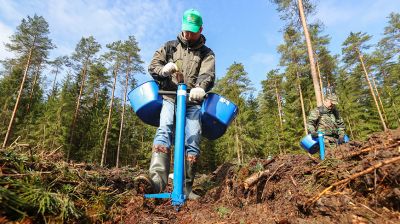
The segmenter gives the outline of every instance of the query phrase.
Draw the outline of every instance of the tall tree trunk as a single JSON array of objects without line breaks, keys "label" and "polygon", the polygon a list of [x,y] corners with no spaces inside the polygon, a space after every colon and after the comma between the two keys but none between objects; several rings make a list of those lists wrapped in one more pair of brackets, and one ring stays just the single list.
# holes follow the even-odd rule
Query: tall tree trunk
[{"label": "tall tree trunk", "polygon": [[304,104],[302,92],[300,81],[299,74],[300,73],[296,72],[297,82],[297,86],[299,93],[301,106],[302,112],[303,122],[305,133],[306,136],[308,134],[307,129],[307,121],[306,117]]},{"label": "tall tree trunk", "polygon": [[378,98],[378,100],[380,104],[382,111],[385,121],[386,122],[388,122],[388,118],[387,120],[385,109],[384,109],[382,101],[378,90],[376,84],[375,79],[373,75],[371,75],[372,83],[373,86]]},{"label": "tall tree trunk", "polygon": [[282,113],[282,109],[280,97],[277,86],[277,83],[275,79],[275,89],[277,105],[279,118],[280,130],[278,133],[277,138],[278,136],[278,147],[280,154],[281,152],[280,135],[283,135],[283,128]]},{"label": "tall tree trunk", "polygon": [[236,120],[234,120],[235,128],[235,146],[237,155],[238,163],[239,164],[241,164],[241,158],[240,153],[239,142],[238,129],[238,125]]},{"label": "tall tree trunk", "polygon": [[276,79],[275,82],[275,88],[276,98],[278,109],[279,120],[280,124],[280,125],[281,130],[283,126],[282,119],[282,112],[281,114],[282,109],[281,104],[280,97],[277,86]]},{"label": "tall tree trunk", "polygon": [[57,67],[54,78],[52,86],[52,96],[53,98],[53,94],[55,93],[56,86],[56,82],[58,73],[58,67]]},{"label": "tall tree trunk", "polygon": [[319,64],[318,57],[316,61],[317,68],[318,80],[319,80],[320,88],[321,97],[322,101],[324,100],[323,91],[323,86],[322,77],[321,77]]},{"label": "tall tree trunk", "polygon": [[388,91],[387,91],[389,95],[390,99],[391,97],[392,104],[393,110],[394,108],[395,115],[397,119],[398,124],[400,127],[400,120],[399,113],[397,109],[397,104],[396,106],[395,101],[392,95],[390,88],[389,89]]},{"label": "tall tree trunk", "polygon": [[30,93],[29,102],[27,106],[27,113],[31,112],[30,111],[31,106],[32,102],[32,100],[35,88],[39,74],[40,66],[40,62],[36,65],[36,69],[34,73],[34,78],[31,89]]},{"label": "tall tree trunk", "polygon": [[[85,83],[87,70],[88,63],[87,61],[84,65],[82,72],[82,78],[81,83],[80,90],[79,94],[77,98],[77,102],[74,115],[73,120],[71,127],[70,134],[70,145],[72,145],[74,135],[74,131],[79,112],[80,105],[80,101],[82,96]],[[69,160],[70,152],[70,148],[72,147],[68,147],[67,156],[67,161]]]},{"label": "tall tree trunk", "polygon": [[326,80],[327,82],[327,93],[331,93],[330,88],[331,90],[330,80],[329,82],[328,76]]},{"label": "tall tree trunk", "polygon": [[353,138],[354,140],[354,135],[352,129],[351,122],[350,124],[349,118],[347,115],[346,118],[349,128],[352,140]]},{"label": "tall tree trunk", "polygon": [[104,140],[102,153],[101,162],[100,166],[103,166],[105,162],[105,158],[107,143],[109,129],[111,121],[112,109],[113,105],[115,88],[116,84],[118,67],[117,65],[116,68],[114,70],[114,80],[112,90],[112,94],[111,99],[108,116],[107,125],[106,129],[105,134]]},{"label": "tall tree trunk", "polygon": [[3,149],[6,147],[7,143],[12,127],[19,104],[20,99],[22,94],[23,88],[28,72],[31,60],[33,49],[33,47],[31,47],[29,51],[27,62],[26,64],[24,73],[23,78],[21,82],[20,88],[18,94],[14,108],[10,121],[8,127],[5,138],[4,139],[2,147]]},{"label": "tall tree trunk", "polygon": [[[129,81],[129,69],[127,69],[126,74],[125,87],[124,92],[124,96],[122,101],[123,105],[123,107],[121,115],[120,129],[118,141],[117,150],[116,166],[118,169],[119,165],[119,158],[121,142],[123,129],[124,121],[125,110],[126,102],[127,92]],[[129,62],[129,59],[128,60]]]},{"label": "tall tree trunk", "polygon": [[357,49],[358,56],[363,68],[366,79],[370,89],[371,94],[373,98],[377,109],[381,120],[384,131],[387,131],[387,127],[382,115],[381,111],[378,104],[376,97],[374,93],[374,91],[372,87],[371,82],[370,82],[368,73],[364,64],[362,54]]},{"label": "tall tree trunk", "polygon": [[95,84],[93,90],[94,100],[95,98],[93,106],[96,107],[98,103],[99,99],[99,90],[100,92],[99,88],[100,84],[99,82],[101,82],[98,79],[95,81],[96,85]]},{"label": "tall tree trunk", "polygon": [[306,41],[307,48],[310,64],[311,72],[314,88],[316,98],[317,106],[322,106],[322,101],[319,83],[315,65],[312,46],[310,36],[308,30],[306,21],[303,9],[303,5],[302,0],[298,0],[298,5],[299,13],[303,28]]}]

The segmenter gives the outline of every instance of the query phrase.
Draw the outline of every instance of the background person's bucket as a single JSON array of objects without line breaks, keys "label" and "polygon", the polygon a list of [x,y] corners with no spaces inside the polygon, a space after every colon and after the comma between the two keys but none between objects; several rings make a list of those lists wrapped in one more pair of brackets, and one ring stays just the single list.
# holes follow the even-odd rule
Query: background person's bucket
[{"label": "background person's bucket", "polygon": [[309,134],[303,138],[300,142],[301,147],[308,151],[310,154],[314,154],[319,151],[319,149],[318,138],[313,139],[311,135],[312,134]]},{"label": "background person's bucket", "polygon": [[128,98],[133,109],[137,115],[141,120],[147,124],[158,127],[159,126],[160,114],[162,106],[162,97],[158,94],[159,88],[157,84],[154,80],[150,80],[143,83],[139,85],[128,93]]},{"label": "background person's bucket", "polygon": [[238,109],[236,105],[227,99],[215,93],[208,93],[206,98],[203,103],[201,108],[202,120],[202,135],[210,140],[216,139],[222,136],[225,132],[227,128],[238,113]]},{"label": "background person's bucket", "polygon": [[349,136],[348,135],[344,135],[344,143],[348,143],[350,140]]}]

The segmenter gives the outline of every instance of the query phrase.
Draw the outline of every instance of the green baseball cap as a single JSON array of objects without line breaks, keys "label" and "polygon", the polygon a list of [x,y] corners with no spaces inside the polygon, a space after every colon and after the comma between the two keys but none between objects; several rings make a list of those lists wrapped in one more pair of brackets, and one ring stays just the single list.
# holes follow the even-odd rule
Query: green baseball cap
[{"label": "green baseball cap", "polygon": [[182,31],[188,31],[196,33],[198,32],[203,23],[202,18],[199,11],[198,11],[194,9],[189,9],[184,12],[182,20]]}]

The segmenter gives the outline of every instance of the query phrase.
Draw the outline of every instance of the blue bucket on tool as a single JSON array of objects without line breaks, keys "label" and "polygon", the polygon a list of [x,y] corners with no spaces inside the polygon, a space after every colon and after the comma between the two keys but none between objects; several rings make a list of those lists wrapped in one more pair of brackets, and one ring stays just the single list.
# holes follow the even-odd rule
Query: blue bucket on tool
[{"label": "blue bucket on tool", "polygon": [[310,154],[314,154],[319,151],[319,147],[318,138],[312,138],[311,134],[309,134],[303,138],[300,143],[301,147],[308,151]]},{"label": "blue bucket on tool", "polygon": [[208,93],[206,98],[203,102],[201,109],[201,113],[202,115],[201,119],[202,123],[202,135],[210,140],[214,140],[222,136],[225,132],[227,128],[236,116],[238,112],[238,107],[233,103],[227,99],[215,93]]},{"label": "blue bucket on tool", "polygon": [[139,85],[134,89],[129,92],[128,98],[132,107],[136,114],[141,120],[147,124],[158,127],[159,126],[160,114],[162,106],[162,97],[158,94],[159,88],[157,84],[154,80],[150,80],[152,81],[147,81]]}]

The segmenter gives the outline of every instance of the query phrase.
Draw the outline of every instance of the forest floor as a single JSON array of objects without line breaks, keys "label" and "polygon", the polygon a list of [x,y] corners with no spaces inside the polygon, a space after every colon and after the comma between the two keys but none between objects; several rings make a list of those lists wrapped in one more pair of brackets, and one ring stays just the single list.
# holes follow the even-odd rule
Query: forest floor
[{"label": "forest floor", "polygon": [[13,150],[2,151],[0,157],[0,223],[192,223],[336,223],[400,223],[400,129],[374,134],[363,142],[350,142],[327,152],[325,161],[320,161],[317,155],[281,155],[268,159],[254,159],[247,164],[241,166],[229,163],[223,164],[210,174],[199,174],[195,180],[194,191],[202,196],[199,201],[188,201],[178,212],[171,204],[169,200],[156,199],[145,199],[133,189],[133,178],[140,170],[124,168],[118,169],[106,169],[87,164],[74,164],[62,162],[62,156],[56,152],[34,157],[29,154],[17,154],[15,145]]}]

